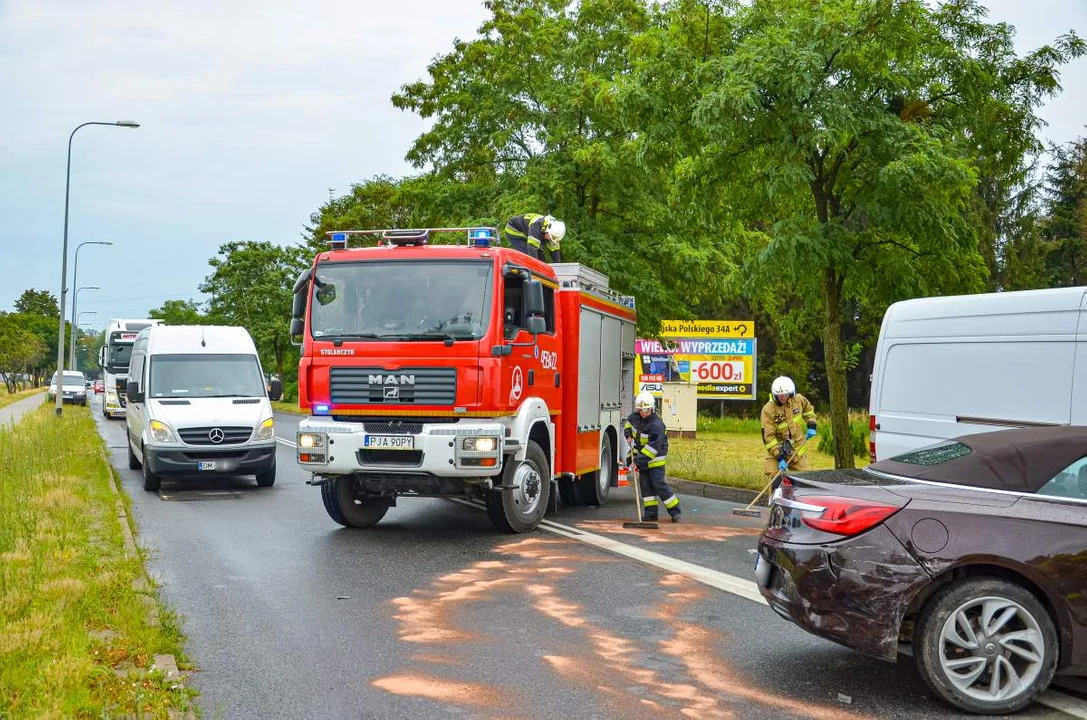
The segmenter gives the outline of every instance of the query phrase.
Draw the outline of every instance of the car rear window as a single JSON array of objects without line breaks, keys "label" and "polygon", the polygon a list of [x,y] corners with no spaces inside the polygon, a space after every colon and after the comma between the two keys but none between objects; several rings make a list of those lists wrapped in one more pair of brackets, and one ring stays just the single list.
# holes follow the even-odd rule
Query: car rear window
[{"label": "car rear window", "polygon": [[893,461],[910,465],[925,466],[933,466],[948,462],[970,455],[972,451],[969,447],[961,443],[952,441],[929,446],[915,450],[890,458]]}]

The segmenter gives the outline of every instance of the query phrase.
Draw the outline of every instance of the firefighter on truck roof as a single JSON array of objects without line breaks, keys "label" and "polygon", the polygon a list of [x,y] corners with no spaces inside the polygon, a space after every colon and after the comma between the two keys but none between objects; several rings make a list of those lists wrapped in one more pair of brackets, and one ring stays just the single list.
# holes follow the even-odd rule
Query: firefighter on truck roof
[{"label": "firefighter on truck roof", "polygon": [[548,252],[552,263],[561,262],[560,246],[566,230],[565,223],[550,215],[522,214],[509,219],[503,231],[503,236],[512,247],[532,257],[544,260],[544,250]]},{"label": "firefighter on truck roof", "polygon": [[762,437],[767,456],[764,462],[764,472],[769,479],[787,470],[801,471],[810,469],[810,461],[806,456],[807,442],[816,435],[816,415],[813,405],[802,395],[796,392],[795,384],[789,377],[781,376],[772,381],[771,398],[764,406],[761,413],[761,427]]},{"label": "firefighter on truck roof", "polygon": [[652,522],[657,520],[659,504],[663,503],[673,523],[679,522],[681,513],[679,500],[667,483],[665,470],[668,442],[664,421],[655,412],[655,402],[651,392],[643,391],[636,397],[635,408],[624,425],[624,435],[631,444],[635,463],[638,469],[639,482],[643,499],[643,521]]}]

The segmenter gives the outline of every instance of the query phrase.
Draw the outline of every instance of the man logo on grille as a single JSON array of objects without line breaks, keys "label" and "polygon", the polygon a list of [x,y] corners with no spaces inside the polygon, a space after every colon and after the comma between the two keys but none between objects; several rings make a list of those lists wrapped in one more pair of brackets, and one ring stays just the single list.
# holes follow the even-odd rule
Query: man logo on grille
[{"label": "man logo on grille", "polygon": [[208,436],[209,440],[214,444],[218,444],[222,442],[225,437],[225,433],[219,428],[214,428],[208,432]]}]

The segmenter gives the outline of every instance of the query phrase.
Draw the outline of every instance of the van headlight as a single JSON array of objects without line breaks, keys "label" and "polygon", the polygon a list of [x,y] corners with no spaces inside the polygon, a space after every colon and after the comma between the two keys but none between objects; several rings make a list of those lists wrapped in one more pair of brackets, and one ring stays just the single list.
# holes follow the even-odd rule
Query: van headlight
[{"label": "van headlight", "polygon": [[274,422],[273,418],[268,418],[258,426],[254,434],[254,440],[262,441],[263,440],[269,440],[274,438]]},{"label": "van headlight", "polygon": [[175,443],[173,431],[166,424],[156,420],[152,420],[149,426],[149,430],[151,437],[155,442],[162,443]]}]

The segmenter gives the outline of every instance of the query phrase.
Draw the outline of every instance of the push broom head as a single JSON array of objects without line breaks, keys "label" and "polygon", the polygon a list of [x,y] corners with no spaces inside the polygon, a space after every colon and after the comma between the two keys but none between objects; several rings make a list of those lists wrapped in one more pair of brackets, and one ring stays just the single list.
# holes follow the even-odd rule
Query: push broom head
[{"label": "push broom head", "polygon": [[757,517],[755,518],[761,517],[761,511],[756,509],[744,508],[735,508],[732,510],[732,514],[740,516]]},{"label": "push broom head", "polygon": [[623,523],[623,528],[648,529],[659,529],[659,526],[657,522],[628,521]]}]

